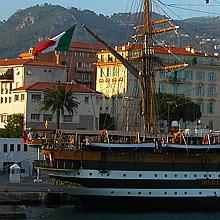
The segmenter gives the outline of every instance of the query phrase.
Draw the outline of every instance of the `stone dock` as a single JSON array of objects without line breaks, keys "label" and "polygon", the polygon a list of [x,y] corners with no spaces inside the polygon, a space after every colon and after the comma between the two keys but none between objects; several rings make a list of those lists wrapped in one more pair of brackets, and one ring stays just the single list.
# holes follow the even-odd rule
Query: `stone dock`
[{"label": "stone dock", "polygon": [[52,185],[50,181],[46,178],[42,178],[42,182],[38,183],[34,182],[34,178],[22,178],[20,183],[11,183],[10,184],[8,175],[6,175],[0,174],[0,204],[23,204],[40,203],[38,204],[45,203],[58,203],[56,204],[63,203],[70,203],[74,201],[74,198],[70,195],[63,192],[58,188]]},{"label": "stone dock", "polygon": [[46,178],[42,178],[42,182],[38,183],[34,182],[34,178],[22,178],[20,183],[9,183],[9,176],[4,174],[0,174],[0,219],[4,219],[17,217],[21,217],[25,214],[22,210],[22,205],[29,205],[52,204],[57,204],[55,205],[63,204],[61,205],[68,204],[76,204],[76,199],[72,196],[68,194],[63,192],[58,188],[52,185]]}]

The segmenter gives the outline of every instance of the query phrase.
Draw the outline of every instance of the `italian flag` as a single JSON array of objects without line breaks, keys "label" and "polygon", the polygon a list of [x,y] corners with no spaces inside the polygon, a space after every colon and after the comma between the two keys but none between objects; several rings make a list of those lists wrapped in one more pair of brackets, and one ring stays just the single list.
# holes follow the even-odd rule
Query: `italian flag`
[{"label": "italian flag", "polygon": [[36,56],[40,54],[49,52],[54,51],[68,51],[69,49],[70,44],[72,39],[72,36],[76,26],[76,23],[75,25],[71,27],[71,28],[66,31],[65,31],[54,37],[44,42],[38,46],[34,48],[32,53]]}]

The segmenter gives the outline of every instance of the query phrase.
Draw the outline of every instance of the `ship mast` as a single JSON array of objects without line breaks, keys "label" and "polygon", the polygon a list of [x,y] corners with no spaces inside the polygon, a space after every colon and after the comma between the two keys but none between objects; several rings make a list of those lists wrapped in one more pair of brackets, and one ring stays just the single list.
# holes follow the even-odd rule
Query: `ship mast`
[{"label": "ship mast", "polygon": [[142,115],[144,119],[144,137],[146,137],[146,134],[155,135],[157,134],[157,114],[156,95],[155,76],[155,72],[157,71],[172,70],[181,68],[185,68],[189,64],[179,64],[167,66],[161,68],[155,67],[154,60],[154,56],[153,41],[152,36],[157,34],[162,33],[169,31],[175,31],[180,27],[172,25],[171,27],[161,29],[153,30],[153,25],[158,25],[164,23],[169,22],[173,19],[167,18],[162,20],[156,21],[152,21],[151,14],[151,0],[144,0],[143,20],[143,24],[136,26],[136,28],[143,31],[139,34],[133,35],[134,38],[142,38],[142,45],[143,51],[142,55],[138,58],[142,64],[142,70],[136,67],[109,45],[99,36],[89,28],[86,25],[82,24],[83,28],[93,36],[97,40],[105,46],[128,70],[134,77],[138,79],[141,86],[142,104]]},{"label": "ship mast", "polygon": [[144,0],[143,25],[143,34],[144,40],[143,44],[144,48],[143,55],[143,70],[141,73],[141,77],[142,83],[141,81],[142,93],[142,106],[144,121],[144,129],[145,135],[148,134],[156,134],[157,132],[156,125],[157,121],[156,114],[157,116],[156,103],[155,87],[154,74],[154,65],[153,50],[152,33],[153,35],[151,16],[151,1],[149,0]]}]

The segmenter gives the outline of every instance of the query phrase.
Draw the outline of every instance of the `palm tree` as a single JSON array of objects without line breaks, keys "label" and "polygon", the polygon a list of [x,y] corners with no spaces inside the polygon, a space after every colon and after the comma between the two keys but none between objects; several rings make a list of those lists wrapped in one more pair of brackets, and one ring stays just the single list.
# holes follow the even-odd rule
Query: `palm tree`
[{"label": "palm tree", "polygon": [[57,121],[57,129],[59,129],[60,125],[60,117],[61,115],[64,116],[65,108],[71,116],[75,112],[76,114],[76,108],[77,110],[79,103],[74,99],[76,99],[71,91],[68,87],[64,85],[59,84],[57,85],[44,91],[44,100],[41,101],[40,106],[40,111],[46,111],[51,110],[53,115],[56,113]]}]

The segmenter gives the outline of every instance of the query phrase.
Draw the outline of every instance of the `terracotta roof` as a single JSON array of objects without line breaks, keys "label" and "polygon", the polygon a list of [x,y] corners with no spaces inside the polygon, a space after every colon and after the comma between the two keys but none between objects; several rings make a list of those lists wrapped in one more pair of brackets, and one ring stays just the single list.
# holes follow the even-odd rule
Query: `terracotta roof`
[{"label": "terracotta roof", "polygon": [[[204,52],[196,51],[196,49],[192,47],[181,47],[167,46],[161,47],[163,46],[154,46],[154,52],[157,54],[170,54],[172,53],[177,55],[181,55],[198,56],[212,56],[217,57],[213,55],[212,54],[208,54]],[[142,47],[141,45],[133,44],[131,44],[129,45],[116,46],[115,49],[115,50],[119,52],[127,51],[138,50],[142,49]],[[108,50],[104,50],[106,51],[99,52],[99,54],[105,52],[105,53],[109,53],[109,51]]]},{"label": "terracotta roof", "polygon": [[64,65],[53,63],[55,62],[44,61],[40,60],[26,59],[6,59],[4,60],[0,60],[0,66],[6,66],[21,65],[25,65],[25,64],[38,66],[42,66],[59,67],[65,67]]},{"label": "terracotta roof", "polygon": [[[53,86],[57,85],[57,83],[41,82],[33,82],[35,83],[28,84],[21,87],[17,88],[12,91],[16,91],[29,90],[43,91],[52,87]],[[62,85],[68,85],[68,86],[72,92],[83,93],[96,93],[95,91],[84,86],[74,83],[59,83]]]},{"label": "terracotta roof", "polygon": [[101,44],[84,43],[82,43],[84,42],[72,42],[71,45],[72,48],[78,48],[87,49],[102,50],[107,48]]}]

